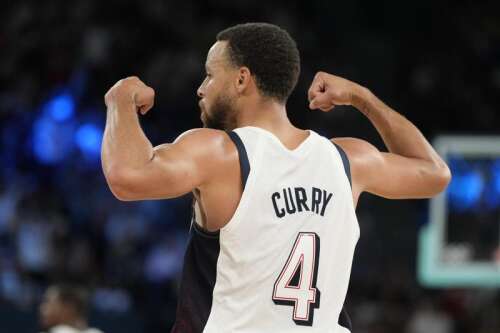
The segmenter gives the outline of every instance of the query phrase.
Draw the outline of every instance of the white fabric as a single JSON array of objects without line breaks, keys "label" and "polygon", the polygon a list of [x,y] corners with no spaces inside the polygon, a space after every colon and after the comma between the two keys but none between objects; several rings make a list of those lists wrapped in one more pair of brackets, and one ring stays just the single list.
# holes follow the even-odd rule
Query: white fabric
[{"label": "white fabric", "polygon": [[[353,204],[351,188],[339,152],[329,140],[311,131],[309,137],[295,150],[288,150],[272,133],[256,127],[243,127],[235,130],[243,142],[248,155],[251,170],[239,205],[232,219],[220,232],[220,252],[217,265],[217,273],[211,312],[203,332],[209,333],[240,332],[249,333],[312,332],[349,333],[349,330],[339,325],[338,320],[347,292],[354,251],[360,232]],[[293,247],[300,232],[319,235],[319,255],[316,287],[320,292],[319,308],[313,309],[312,326],[297,325],[292,318],[295,306],[274,304],[273,297],[276,282],[293,251]],[[280,192],[280,198],[276,200],[279,212],[285,208],[283,189],[291,189],[292,196],[296,188],[303,188],[307,195],[306,205],[312,209],[311,196],[314,187],[321,191],[323,199],[332,194],[322,217],[320,211],[325,200],[319,205],[318,213],[304,210],[299,213],[296,205],[296,213],[278,217],[272,201],[273,193]],[[307,249],[315,243],[312,238],[306,238],[299,245]],[[306,261],[315,257],[311,250],[301,257],[296,253],[296,258]],[[281,290],[282,296],[296,291],[291,288]],[[309,267],[303,266],[304,274],[310,271]],[[305,295],[313,295],[313,291],[307,289]],[[298,313],[305,310],[303,306],[297,308]]]},{"label": "white fabric", "polygon": [[103,333],[103,332],[99,330],[94,328],[90,328],[82,330],[77,329],[66,325],[59,325],[52,328],[47,332],[50,333]]}]

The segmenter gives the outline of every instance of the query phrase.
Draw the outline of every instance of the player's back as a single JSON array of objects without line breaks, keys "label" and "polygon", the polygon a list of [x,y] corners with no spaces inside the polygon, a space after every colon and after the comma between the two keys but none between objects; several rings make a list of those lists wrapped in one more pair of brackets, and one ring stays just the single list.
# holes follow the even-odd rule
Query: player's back
[{"label": "player's back", "polygon": [[[271,133],[257,127],[243,127],[230,134],[239,151],[244,189],[240,202],[232,219],[216,234],[205,234],[196,225],[186,254],[183,281],[180,297],[187,297],[193,300],[180,302],[175,331],[232,332],[350,332],[338,323],[347,290],[355,245],[359,237],[359,229],[355,213],[350,185],[348,161],[342,151],[328,140],[312,131],[306,140],[293,150],[289,150]],[[198,326],[188,326],[188,313]],[[200,306],[204,301],[199,299],[213,296],[211,300]],[[205,311],[206,315],[194,314]]]}]

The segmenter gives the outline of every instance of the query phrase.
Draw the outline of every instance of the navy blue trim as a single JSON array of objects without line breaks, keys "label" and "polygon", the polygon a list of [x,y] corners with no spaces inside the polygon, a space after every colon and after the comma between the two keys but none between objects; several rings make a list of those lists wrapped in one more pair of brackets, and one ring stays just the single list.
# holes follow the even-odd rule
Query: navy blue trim
[{"label": "navy blue trim", "polygon": [[194,231],[200,235],[200,236],[210,238],[219,238],[220,231],[219,233],[218,229],[217,231],[209,231],[200,226],[195,220],[194,218],[193,220],[192,227]]},{"label": "navy blue trim", "polygon": [[184,262],[179,294],[175,324],[170,333],[195,333],[202,332],[208,320],[211,311],[213,298],[213,292],[216,281],[217,269],[217,263],[220,251],[220,243],[218,237],[208,237],[204,229],[194,224],[191,230],[184,258]]},{"label": "navy blue trim", "polygon": [[232,131],[231,132],[227,132],[230,138],[234,143],[235,144],[238,151],[239,157],[241,175],[242,181],[243,189],[245,188],[250,170],[250,166],[246,150],[244,145],[241,139],[236,132]]},{"label": "navy blue trim", "polygon": [[345,308],[342,308],[342,310],[339,317],[339,324],[344,327],[348,329],[352,332],[352,323],[350,318]]},{"label": "navy blue trim", "polygon": [[332,142],[337,149],[341,157],[346,175],[347,175],[349,182],[352,188],[351,172],[350,167],[350,163],[348,158],[344,150],[338,145],[333,142]]}]

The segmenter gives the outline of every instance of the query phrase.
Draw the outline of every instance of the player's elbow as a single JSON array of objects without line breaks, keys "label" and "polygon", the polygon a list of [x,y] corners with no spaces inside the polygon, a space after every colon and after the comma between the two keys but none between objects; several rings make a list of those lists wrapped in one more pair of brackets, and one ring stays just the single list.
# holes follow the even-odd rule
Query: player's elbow
[{"label": "player's elbow", "polygon": [[140,200],[133,193],[133,192],[127,190],[127,188],[119,186],[110,186],[110,189],[113,194],[118,200],[123,201],[135,201]]},{"label": "player's elbow", "polygon": [[436,195],[442,192],[446,189],[452,178],[451,172],[448,166],[443,162],[443,163],[436,167],[435,171],[434,172],[434,188],[435,192],[434,195]]},{"label": "player's elbow", "polygon": [[116,198],[121,201],[131,201],[138,200],[135,195],[135,192],[133,188],[133,184],[131,180],[130,173],[126,170],[122,168],[111,168],[105,172],[105,177],[108,185],[111,191]]}]

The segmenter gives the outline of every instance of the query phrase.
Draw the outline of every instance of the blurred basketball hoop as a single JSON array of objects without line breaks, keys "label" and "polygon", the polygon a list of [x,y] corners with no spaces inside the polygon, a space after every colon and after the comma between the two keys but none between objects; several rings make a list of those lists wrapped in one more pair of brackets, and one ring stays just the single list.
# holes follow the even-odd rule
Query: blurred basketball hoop
[{"label": "blurred basketball hoop", "polygon": [[425,286],[434,287],[500,287],[500,136],[477,137],[473,136],[441,136],[434,141],[434,147],[449,164],[453,178],[446,192],[431,200],[430,205],[429,223],[421,229],[419,241],[419,261],[418,273],[420,282]]}]

